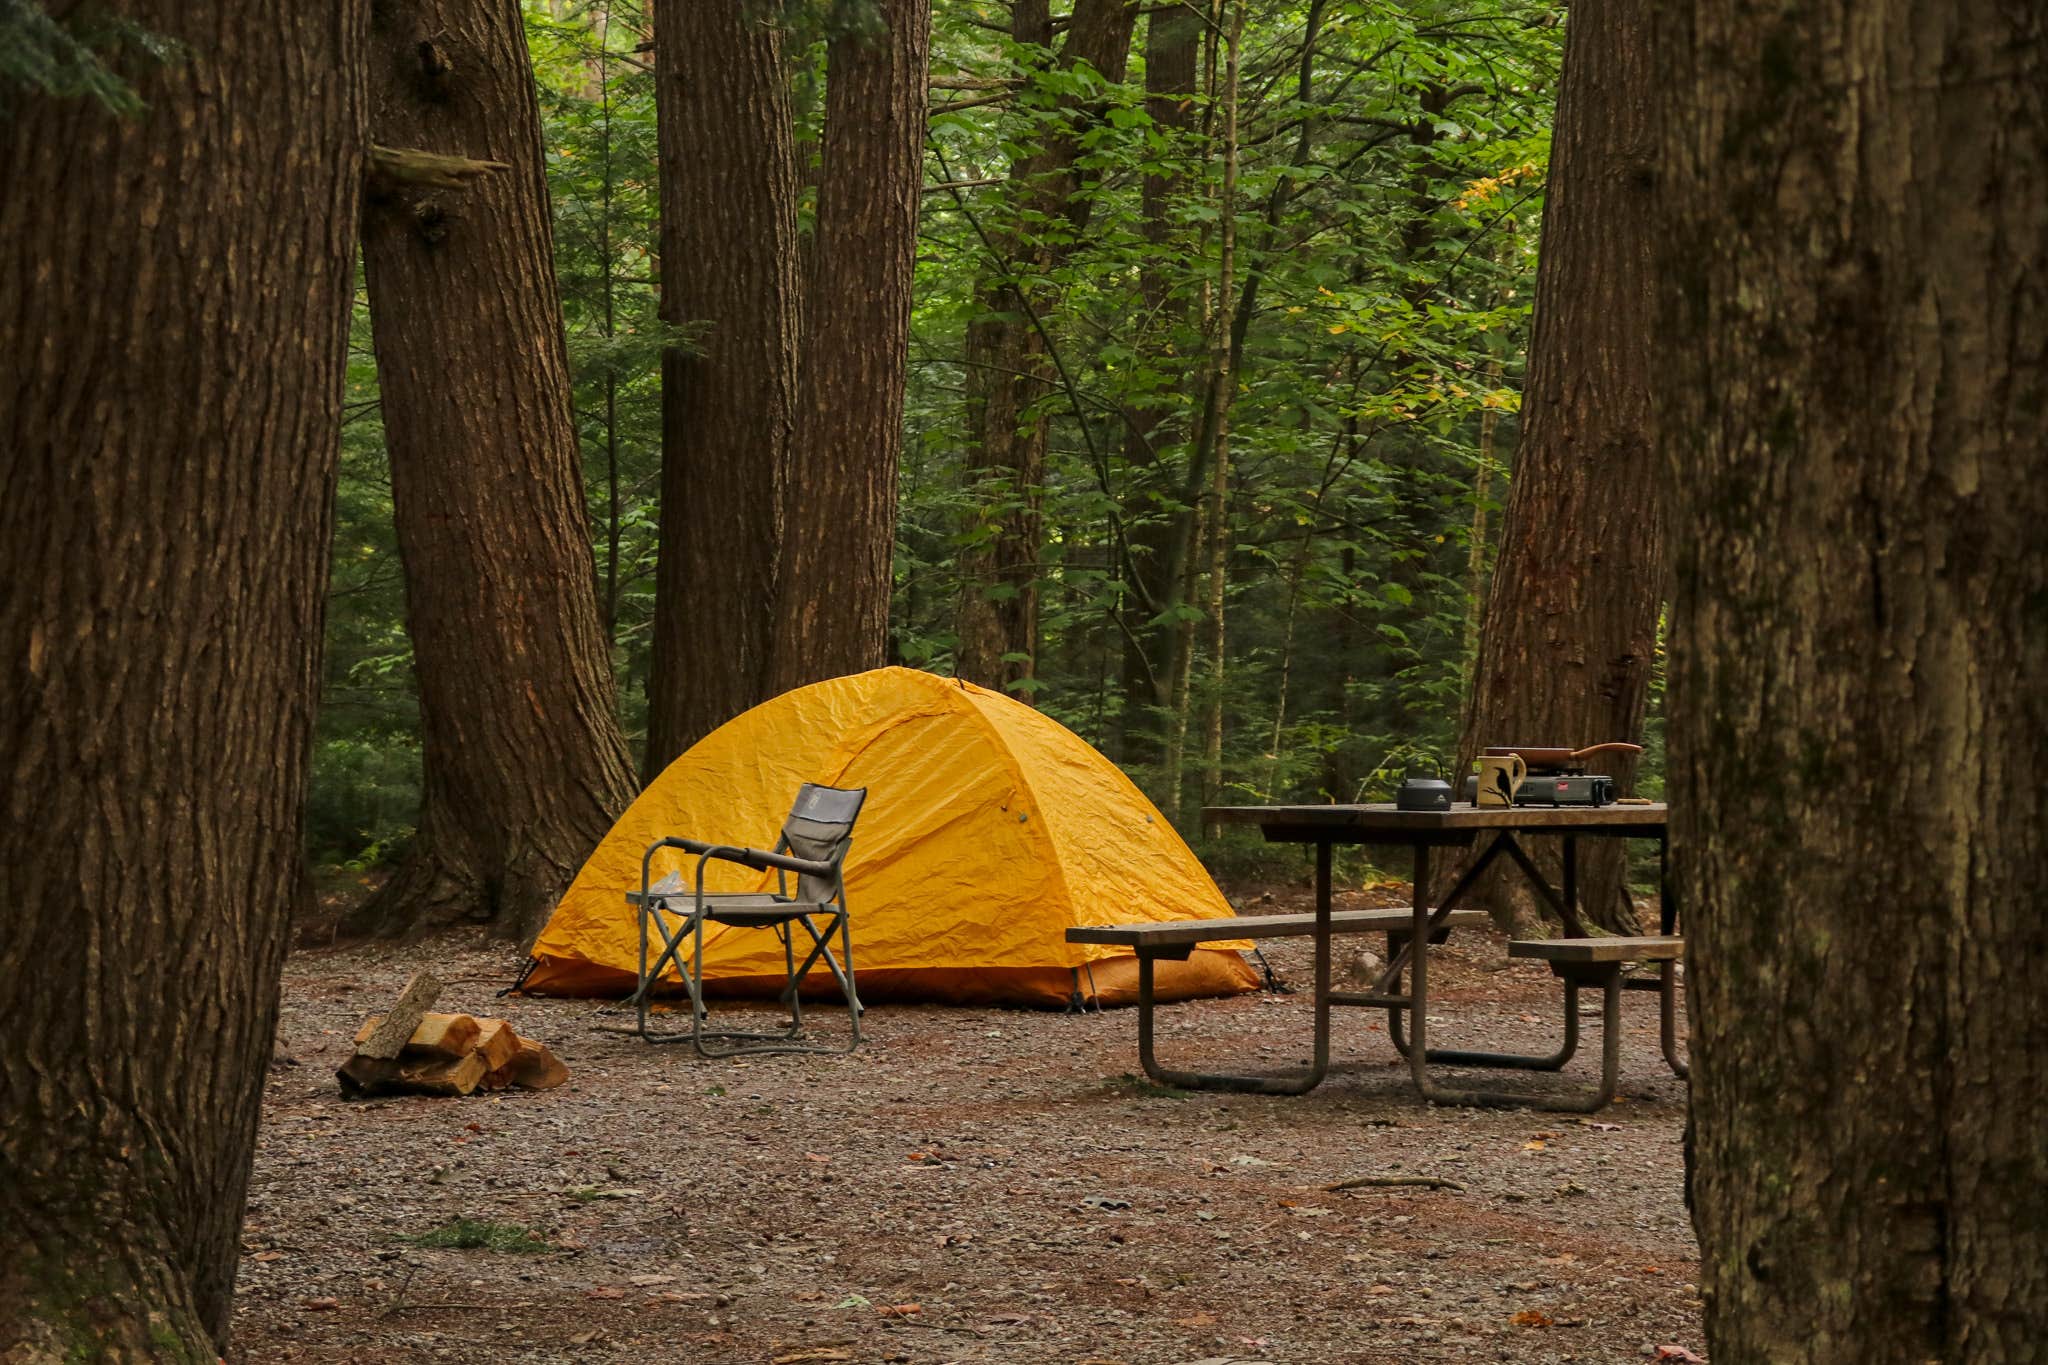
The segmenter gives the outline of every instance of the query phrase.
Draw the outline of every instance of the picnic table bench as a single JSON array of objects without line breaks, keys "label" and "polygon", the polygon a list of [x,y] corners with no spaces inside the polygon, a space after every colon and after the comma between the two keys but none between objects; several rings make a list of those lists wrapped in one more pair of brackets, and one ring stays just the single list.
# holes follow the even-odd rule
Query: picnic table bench
[{"label": "picnic table bench", "polygon": [[[1379,932],[1388,934],[1390,956],[1414,931],[1415,917],[1411,908],[1332,911],[1324,894],[1318,913],[1241,916],[1143,924],[1071,927],[1065,933],[1068,942],[1131,947],[1139,967],[1138,1008],[1139,1051],[1142,1068],[1157,1083],[1184,1088],[1215,1088],[1278,1094],[1302,1094],[1319,1081],[1328,1064],[1329,936]],[[1184,960],[1201,943],[1311,936],[1318,940],[1316,1005],[1318,1013],[1315,1069],[1305,1077],[1246,1076],[1179,1071],[1160,1066],[1154,1052],[1154,962],[1159,959]],[[1429,928],[1431,942],[1442,942],[1452,928],[1486,924],[1488,917],[1481,911],[1453,911]]]}]

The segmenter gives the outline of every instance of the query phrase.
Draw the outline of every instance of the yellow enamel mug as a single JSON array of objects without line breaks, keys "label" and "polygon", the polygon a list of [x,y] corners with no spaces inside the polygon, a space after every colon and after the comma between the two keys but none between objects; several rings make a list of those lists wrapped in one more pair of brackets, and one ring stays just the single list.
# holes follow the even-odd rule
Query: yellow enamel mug
[{"label": "yellow enamel mug", "polygon": [[1512,753],[1504,755],[1484,755],[1479,760],[1479,775],[1475,805],[1482,807],[1512,807],[1514,796],[1527,775],[1527,764],[1520,754]]}]

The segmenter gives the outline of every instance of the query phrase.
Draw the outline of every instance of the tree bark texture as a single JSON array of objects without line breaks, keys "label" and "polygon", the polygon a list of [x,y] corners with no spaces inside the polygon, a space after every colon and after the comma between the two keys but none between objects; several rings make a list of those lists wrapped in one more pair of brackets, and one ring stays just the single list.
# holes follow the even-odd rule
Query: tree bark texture
[{"label": "tree bark texture", "polygon": [[1689,928],[1696,1226],[1701,1241],[1709,1352],[1717,1362],[2000,1362],[2039,1358],[2048,1327],[2048,935],[2039,908],[2048,862],[2048,564],[2041,442],[2048,390],[2048,26],[2041,8],[1978,0],[1774,8],[1697,0],[1658,19],[1671,204],[1663,241],[1661,354],[1680,546],[1675,565],[1670,739],[1675,871]]},{"label": "tree bark texture", "polygon": [[[1456,773],[1466,773],[1482,746],[1509,743],[1579,746],[1640,737],[1667,574],[1661,478],[1653,447],[1653,262],[1657,137],[1649,10],[1620,0],[1580,0],[1571,7],[1544,217],[1528,382],[1498,556],[1485,606]],[[1622,844],[1597,839],[1581,845],[1580,886],[1586,914],[1595,924],[1638,933],[1627,892]],[[1593,768],[1614,774],[1624,794],[1634,782],[1633,756],[1607,754]]]},{"label": "tree bark texture", "polygon": [[662,317],[671,325],[701,327],[693,355],[674,348],[664,357],[662,506],[646,767],[650,778],[711,729],[774,694],[772,673],[784,501],[796,411],[801,303],[797,232],[797,176],[787,77],[773,7],[744,0],[696,0],[654,7],[662,214],[661,239]]},{"label": "tree bark texture", "polygon": [[0,504],[0,903],[7,917],[0,952],[0,1356],[9,1360],[212,1361],[226,1348],[238,1241],[300,855],[300,829],[316,698],[342,382],[367,119],[360,58],[367,6],[157,2],[120,5],[121,16],[184,47],[176,63],[133,74],[147,109],[123,119],[89,101],[13,91],[0,133]]},{"label": "tree bark texture", "polygon": [[[984,316],[969,325],[967,338],[969,461],[986,503],[960,556],[963,590],[958,612],[957,675],[986,686],[1009,689],[1032,677],[1037,632],[1039,560],[1042,548],[1042,499],[1048,431],[1047,417],[1035,409],[1057,380],[1041,327],[1051,298],[1019,281],[1045,278],[1069,257],[1088,216],[1088,201],[1078,196],[1079,125],[1089,113],[1069,101],[1075,131],[1049,138],[1011,167],[1008,190],[1024,223],[1064,221],[1065,229],[1056,233],[1044,227],[996,236],[990,272],[978,289]],[[1131,0],[1077,0],[1055,62],[1065,69],[1085,62],[1112,83],[1123,80],[1139,7]],[[1015,0],[1011,30],[1017,42],[1050,47],[1054,30],[1046,0]]]},{"label": "tree bark texture", "polygon": [[930,0],[886,0],[877,12],[884,31],[837,36],[828,48],[825,130],[811,273],[807,288],[802,387],[786,501],[774,691],[878,667],[886,660],[912,292],[923,169],[931,22]]},{"label": "tree bark texture", "polygon": [[418,835],[394,877],[352,917],[357,928],[392,933],[455,918],[483,919],[521,939],[536,933],[562,890],[634,794],[633,764],[615,719],[613,681],[597,596],[553,254],[539,110],[516,0],[384,0],[374,10],[371,59],[372,133],[380,144],[505,163],[508,168],[448,190],[372,185],[363,209],[363,248],[421,717],[423,783]]}]

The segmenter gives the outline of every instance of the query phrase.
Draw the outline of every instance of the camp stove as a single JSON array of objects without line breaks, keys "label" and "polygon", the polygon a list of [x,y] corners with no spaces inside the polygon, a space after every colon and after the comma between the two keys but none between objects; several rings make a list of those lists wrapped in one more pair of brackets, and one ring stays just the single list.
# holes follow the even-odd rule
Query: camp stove
[{"label": "camp stove", "polygon": [[1616,801],[1613,777],[1603,774],[1565,773],[1539,773],[1531,771],[1514,794],[1513,801],[1516,806],[1603,806]]},{"label": "camp stove", "polygon": [[1527,765],[1527,774],[1513,795],[1514,806],[1561,807],[1597,807],[1615,803],[1617,797],[1614,779],[1606,774],[1587,774],[1585,760],[1590,755],[1605,751],[1641,752],[1641,745],[1612,742],[1575,749],[1558,746],[1512,745],[1486,747],[1484,754],[1492,756],[1519,754]]}]

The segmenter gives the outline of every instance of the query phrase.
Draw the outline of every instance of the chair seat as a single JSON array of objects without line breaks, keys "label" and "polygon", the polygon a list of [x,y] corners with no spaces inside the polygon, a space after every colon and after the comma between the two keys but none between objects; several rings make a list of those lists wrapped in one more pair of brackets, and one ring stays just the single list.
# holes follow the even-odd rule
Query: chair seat
[{"label": "chair seat", "polygon": [[[745,926],[764,926],[787,922],[805,915],[838,910],[831,902],[781,900],[771,895],[755,893],[713,893],[705,895],[706,919],[711,922]],[[695,903],[692,892],[649,893],[648,901],[659,902],[670,914],[688,914]],[[641,899],[639,892],[628,892],[625,897],[629,903],[637,906]]]}]

